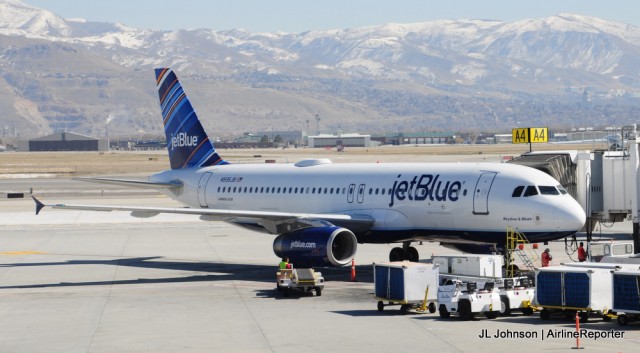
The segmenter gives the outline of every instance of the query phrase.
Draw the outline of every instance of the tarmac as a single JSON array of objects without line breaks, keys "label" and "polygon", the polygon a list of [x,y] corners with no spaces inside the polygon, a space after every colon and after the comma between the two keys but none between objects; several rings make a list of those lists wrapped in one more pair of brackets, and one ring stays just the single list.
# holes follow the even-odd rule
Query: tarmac
[{"label": "tarmac", "polygon": [[[247,230],[221,222],[206,222],[192,216],[166,215],[150,218],[133,218],[127,213],[87,212],[45,209],[35,217],[33,201],[26,194],[24,199],[0,199],[0,352],[92,352],[406,352],[489,352],[570,351],[577,346],[576,339],[567,335],[576,330],[575,321],[557,317],[543,321],[536,312],[532,316],[514,315],[490,320],[480,316],[472,321],[440,318],[438,314],[400,313],[399,307],[387,307],[379,313],[374,297],[372,263],[387,261],[389,251],[394,245],[360,244],[356,258],[356,281],[351,282],[351,268],[320,269],[327,281],[321,297],[300,292],[284,298],[275,288],[275,272],[279,259],[271,252],[274,236]],[[640,322],[622,328],[613,320],[608,323],[594,317],[580,326],[589,334],[606,336],[581,338],[580,345],[590,352],[638,352],[640,348]],[[85,192],[78,197],[60,196],[55,191],[45,198],[49,202],[162,206],[177,206],[175,202],[160,196],[144,194],[124,197],[120,192]],[[595,235],[602,238],[626,239],[632,228],[629,223],[596,230]],[[434,243],[415,244],[422,259],[455,252]],[[556,264],[570,260],[575,254],[566,255],[564,240],[548,244]],[[54,182],[50,188],[70,190],[76,182]],[[16,182],[8,180],[0,182],[1,188]]]}]

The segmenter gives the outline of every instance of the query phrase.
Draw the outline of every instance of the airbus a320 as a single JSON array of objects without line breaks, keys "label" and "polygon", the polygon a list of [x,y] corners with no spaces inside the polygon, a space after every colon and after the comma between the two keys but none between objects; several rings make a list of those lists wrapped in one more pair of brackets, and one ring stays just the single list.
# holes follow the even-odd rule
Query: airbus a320
[{"label": "airbus a320", "polygon": [[390,251],[390,260],[419,260],[418,250],[410,244],[417,241],[433,241],[456,247],[472,244],[504,244],[507,227],[513,227],[525,234],[531,242],[549,241],[575,234],[585,223],[586,215],[581,207],[553,177],[535,169],[514,164],[494,163],[334,163],[327,159],[302,160],[294,164],[232,164],[222,158],[205,132],[175,73],[170,68],[159,68],[155,73],[171,169],[150,176],[147,181],[95,178],[89,181],[156,189],[189,207],[185,208],[168,208],[65,204],[46,205],[35,199],[37,213],[45,206],[64,209],[107,211],[130,211],[134,215],[148,216],[163,213],[195,214],[208,221],[223,221],[276,235],[273,245],[275,255],[288,258],[299,266],[342,266],[350,264],[356,253],[358,243],[401,243]]}]

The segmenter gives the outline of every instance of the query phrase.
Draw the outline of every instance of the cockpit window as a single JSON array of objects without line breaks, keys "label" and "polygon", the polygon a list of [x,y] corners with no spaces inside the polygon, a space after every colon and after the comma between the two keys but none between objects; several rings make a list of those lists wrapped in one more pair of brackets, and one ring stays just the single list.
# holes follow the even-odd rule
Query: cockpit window
[{"label": "cockpit window", "polygon": [[565,195],[569,193],[564,189],[565,188],[561,185],[558,185],[556,186],[559,191],[562,195]]},{"label": "cockpit window", "polygon": [[528,185],[523,195],[525,197],[533,196],[538,194],[538,192],[535,186],[530,185],[529,187]]},{"label": "cockpit window", "polygon": [[557,190],[555,186],[538,186],[539,189],[541,194],[544,195],[558,195],[560,194],[558,190]]},{"label": "cockpit window", "polygon": [[517,186],[514,190],[512,194],[512,197],[520,197],[522,193],[523,189],[524,191],[524,186]]}]

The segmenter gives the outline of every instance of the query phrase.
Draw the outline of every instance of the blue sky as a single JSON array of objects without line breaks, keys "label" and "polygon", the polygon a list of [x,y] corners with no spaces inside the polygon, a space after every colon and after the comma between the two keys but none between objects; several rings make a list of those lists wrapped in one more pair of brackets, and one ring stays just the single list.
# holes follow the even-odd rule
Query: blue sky
[{"label": "blue sky", "polygon": [[172,0],[108,0],[104,1],[82,0],[22,0],[29,4],[49,10],[65,18],[84,18],[91,21],[118,22],[134,27],[165,30],[193,28],[208,28],[219,30],[242,28],[254,32],[302,32],[308,30],[339,29],[385,24],[390,22],[409,23],[445,19],[495,19],[509,22],[526,18],[541,18],[565,12],[598,17],[607,20],[640,26],[640,1],[636,0],[467,0],[400,0],[392,1],[370,0],[317,0],[313,1],[297,0]]}]

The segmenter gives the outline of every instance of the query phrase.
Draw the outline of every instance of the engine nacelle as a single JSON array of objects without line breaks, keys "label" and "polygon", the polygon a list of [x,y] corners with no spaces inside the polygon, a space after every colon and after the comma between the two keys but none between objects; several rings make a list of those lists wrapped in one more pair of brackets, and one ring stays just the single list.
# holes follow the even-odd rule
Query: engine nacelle
[{"label": "engine nacelle", "polygon": [[335,226],[323,227],[307,228],[288,233],[284,233],[275,238],[273,245],[274,253],[280,258],[288,257],[295,267],[305,267],[342,266],[348,265],[354,257],[357,249],[357,240],[354,234],[350,230]]}]

